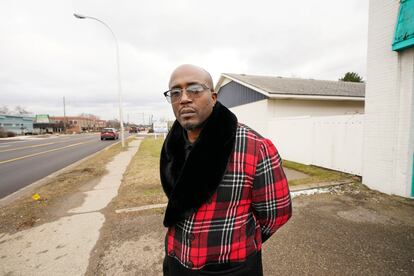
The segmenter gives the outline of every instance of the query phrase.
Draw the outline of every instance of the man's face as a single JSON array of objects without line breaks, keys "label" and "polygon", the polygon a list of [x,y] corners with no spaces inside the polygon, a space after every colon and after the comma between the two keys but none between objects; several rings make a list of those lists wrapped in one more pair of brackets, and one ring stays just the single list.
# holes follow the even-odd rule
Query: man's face
[{"label": "man's face", "polygon": [[[200,129],[205,120],[209,117],[216,102],[217,98],[216,93],[211,92],[211,85],[208,81],[208,78],[205,72],[195,67],[181,67],[176,69],[172,75],[170,81],[169,88],[180,88],[184,89],[182,93],[181,98],[177,101],[172,103],[172,107],[176,118],[183,128],[190,131]],[[193,96],[186,92],[185,88],[193,84],[202,84],[206,86],[210,89],[206,89],[197,96]]]}]

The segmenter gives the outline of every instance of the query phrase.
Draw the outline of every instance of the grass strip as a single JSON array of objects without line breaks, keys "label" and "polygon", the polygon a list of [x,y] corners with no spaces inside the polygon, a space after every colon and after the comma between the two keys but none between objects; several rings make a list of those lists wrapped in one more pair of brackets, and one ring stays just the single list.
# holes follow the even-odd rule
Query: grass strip
[{"label": "grass strip", "polygon": [[294,161],[283,160],[283,167],[301,172],[310,176],[306,178],[290,180],[289,183],[290,186],[307,184],[314,183],[318,183],[335,181],[352,180],[358,181],[359,179],[358,177],[345,173],[332,170],[326,169],[311,165],[305,165],[300,163],[292,162]]},{"label": "grass strip", "polygon": [[[159,175],[159,158],[162,145],[163,139],[156,139],[152,137],[147,137],[142,141],[138,151],[131,161],[123,177],[123,181],[119,191],[118,196],[112,203],[112,208],[117,209],[132,208],[152,204],[156,204],[165,203],[167,200],[161,187]],[[286,160],[283,163],[284,167],[305,173],[310,176],[306,178],[293,180],[289,181],[289,185],[297,185],[335,181],[340,181],[354,177],[348,174],[313,166],[306,165]]]}]

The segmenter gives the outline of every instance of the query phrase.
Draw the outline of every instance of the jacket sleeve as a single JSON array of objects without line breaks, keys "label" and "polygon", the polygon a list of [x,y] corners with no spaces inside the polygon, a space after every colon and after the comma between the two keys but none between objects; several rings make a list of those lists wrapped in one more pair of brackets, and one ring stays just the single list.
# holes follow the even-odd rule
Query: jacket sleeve
[{"label": "jacket sleeve", "polygon": [[289,189],[286,177],[282,167],[282,161],[275,147],[270,140],[264,139],[260,147],[256,172],[253,182],[252,203],[253,209],[261,228],[262,236],[262,242],[265,241],[283,225],[288,221],[292,214],[292,207]]}]

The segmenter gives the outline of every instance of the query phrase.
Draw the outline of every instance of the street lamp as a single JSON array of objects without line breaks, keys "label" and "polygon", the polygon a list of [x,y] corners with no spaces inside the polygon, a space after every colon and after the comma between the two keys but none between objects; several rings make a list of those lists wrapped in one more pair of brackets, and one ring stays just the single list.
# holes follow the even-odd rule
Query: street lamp
[{"label": "street lamp", "polygon": [[118,41],[115,35],[115,34],[109,26],[108,24],[97,18],[89,16],[82,15],[74,13],[73,15],[77,18],[80,19],[90,19],[95,20],[103,24],[111,33],[115,41],[116,47],[116,54],[118,82],[118,88],[119,108],[119,114],[121,130],[121,142],[123,148],[125,146],[124,137],[123,115],[122,108],[122,97],[121,99],[122,91],[121,80],[119,56],[119,48]]}]

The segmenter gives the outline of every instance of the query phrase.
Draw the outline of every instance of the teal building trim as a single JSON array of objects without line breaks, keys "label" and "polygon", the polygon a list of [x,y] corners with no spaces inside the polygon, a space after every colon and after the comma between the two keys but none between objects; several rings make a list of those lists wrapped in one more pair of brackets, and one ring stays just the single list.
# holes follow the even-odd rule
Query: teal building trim
[{"label": "teal building trim", "polygon": [[392,45],[392,51],[400,51],[409,48],[414,47],[414,0],[400,0],[400,5],[398,17],[396,25],[394,39]]},{"label": "teal building trim", "polygon": [[413,152],[413,156],[412,169],[412,182],[411,193],[411,197],[414,197],[414,154]]}]

